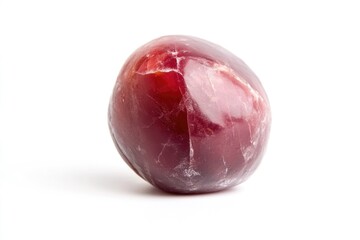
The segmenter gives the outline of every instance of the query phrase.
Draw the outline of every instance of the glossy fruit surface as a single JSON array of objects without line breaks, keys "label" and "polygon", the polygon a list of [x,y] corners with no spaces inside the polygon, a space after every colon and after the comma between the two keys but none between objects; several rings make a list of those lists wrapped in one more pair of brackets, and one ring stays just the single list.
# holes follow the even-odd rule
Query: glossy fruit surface
[{"label": "glossy fruit surface", "polygon": [[242,60],[220,46],[198,38],[186,36],[166,36],[151,41],[134,52],[125,63],[116,81],[109,107],[109,124],[111,133],[118,150],[125,162],[140,176],[153,185],[165,191],[179,193],[198,193],[218,191],[239,184],[248,178],[259,164],[265,149],[269,133],[271,120],[270,108],[267,96],[260,82],[256,76]]}]

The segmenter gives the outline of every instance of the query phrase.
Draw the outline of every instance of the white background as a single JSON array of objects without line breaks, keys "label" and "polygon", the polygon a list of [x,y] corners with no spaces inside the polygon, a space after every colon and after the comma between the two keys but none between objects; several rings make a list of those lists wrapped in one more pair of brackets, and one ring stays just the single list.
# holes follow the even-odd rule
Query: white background
[{"label": "white background", "polygon": [[[360,93],[360,8],[357,1],[186,1],[132,1],[31,0],[0,0],[0,195],[0,240],[47,239],[307,239],[360,239]],[[135,175],[120,158],[111,140],[107,125],[107,105],[117,75],[124,61],[138,47],[154,38],[169,34],[182,34],[198,36],[221,45],[242,58],[259,76],[270,98],[273,116],[272,132],[267,152],[260,167],[248,181],[231,190],[212,194],[188,196],[174,196],[161,193]]]}]

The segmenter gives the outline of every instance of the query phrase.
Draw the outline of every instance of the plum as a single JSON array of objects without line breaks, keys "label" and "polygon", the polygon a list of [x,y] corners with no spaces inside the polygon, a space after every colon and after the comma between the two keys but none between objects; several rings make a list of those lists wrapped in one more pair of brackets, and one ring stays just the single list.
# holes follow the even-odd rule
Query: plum
[{"label": "plum", "polygon": [[111,134],[118,151],[126,163],[141,177],[156,187],[167,192],[178,193],[202,193],[218,191],[234,186],[246,180],[254,171],[260,163],[267,144],[271,122],[271,112],[268,98],[258,78],[244,62],[233,54],[216,44],[195,37],[181,36],[165,36],[154,40],[137,49],[126,61],[117,79],[110,102],[108,115]]}]

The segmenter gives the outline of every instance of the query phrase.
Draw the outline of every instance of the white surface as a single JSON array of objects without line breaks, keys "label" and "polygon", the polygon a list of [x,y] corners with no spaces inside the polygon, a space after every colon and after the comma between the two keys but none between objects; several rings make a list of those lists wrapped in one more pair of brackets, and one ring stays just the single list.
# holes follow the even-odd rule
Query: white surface
[{"label": "white surface", "polygon": [[[38,239],[218,239],[360,239],[360,207],[360,163],[359,145],[360,141],[359,91],[360,73],[360,16],[357,1],[223,1],[205,4],[205,1],[42,1],[0,0],[0,7],[0,213],[0,240]],[[166,34],[185,34],[197,36],[219,44],[237,54],[255,71],[262,81],[271,101],[273,113],[273,126],[267,153],[258,171],[244,184],[231,190],[214,194],[191,196],[173,196],[160,193],[138,178],[121,160],[112,143],[107,126],[107,106],[114,82],[122,64],[131,52],[149,40]]]}]

